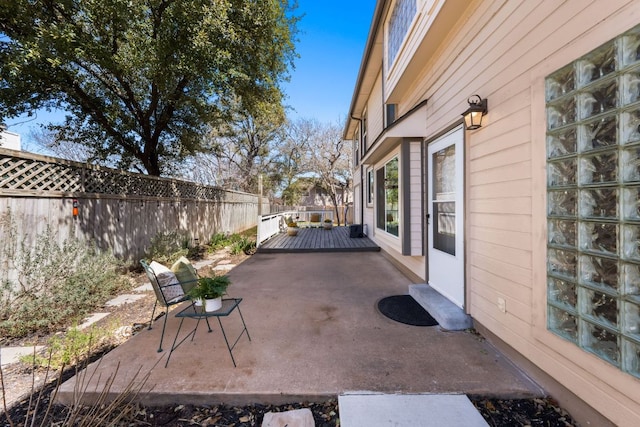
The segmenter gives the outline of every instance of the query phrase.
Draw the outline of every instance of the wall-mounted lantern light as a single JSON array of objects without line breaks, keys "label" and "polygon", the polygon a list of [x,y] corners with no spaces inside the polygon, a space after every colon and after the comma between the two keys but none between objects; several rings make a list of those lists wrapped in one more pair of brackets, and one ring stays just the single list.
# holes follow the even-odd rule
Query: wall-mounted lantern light
[{"label": "wall-mounted lantern light", "polygon": [[462,114],[464,118],[465,124],[467,130],[472,130],[480,128],[482,124],[482,118],[488,111],[488,103],[487,99],[483,99],[478,95],[472,95],[468,100],[469,108]]}]

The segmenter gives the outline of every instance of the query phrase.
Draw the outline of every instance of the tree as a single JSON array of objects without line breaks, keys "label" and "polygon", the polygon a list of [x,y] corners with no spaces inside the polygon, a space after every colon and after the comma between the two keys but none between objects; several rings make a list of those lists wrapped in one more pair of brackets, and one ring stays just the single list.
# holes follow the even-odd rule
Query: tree
[{"label": "tree", "polygon": [[280,84],[288,78],[287,71],[295,56],[293,43],[297,18],[290,16],[293,9],[288,0],[153,0],[141,1],[107,0],[0,0],[0,119],[32,112],[41,108],[57,108],[68,112],[65,123],[50,126],[59,141],[78,142],[90,147],[94,158],[103,159],[116,155],[119,167],[142,169],[153,175],[161,175],[168,162],[204,150],[204,136],[231,114],[223,100],[236,99],[240,110],[252,112],[266,105],[280,105],[282,101]]},{"label": "tree", "polygon": [[[36,128],[31,130],[30,137],[34,141],[38,151],[47,154],[53,155],[57,157],[78,162],[90,162],[92,155],[90,148],[84,145],[67,141],[60,141],[56,139],[56,134],[44,128]],[[106,159],[97,163],[103,166],[112,166],[112,164]]]},{"label": "tree", "polygon": [[[256,193],[258,189],[258,178],[260,174],[267,175],[274,173],[274,158],[283,139],[283,125],[285,121],[284,111],[281,105],[263,104],[253,109],[253,113],[233,105],[229,109],[234,112],[231,119],[214,130],[211,135],[211,150],[216,158],[221,172],[225,171],[227,186],[231,183],[239,190]],[[268,185],[269,189],[274,185]]]},{"label": "tree", "polygon": [[285,138],[274,157],[274,163],[277,173],[272,175],[272,180],[278,182],[284,203],[290,206],[297,204],[300,198],[302,191],[301,185],[296,185],[295,179],[301,175],[310,172],[311,168],[310,159],[314,140],[322,127],[320,123],[314,119],[301,118],[287,122],[285,126]]},{"label": "tree", "polygon": [[[337,124],[330,123],[322,125],[318,130],[316,137],[314,138],[310,153],[310,167],[312,172],[317,178],[320,185],[328,194],[332,202],[336,214],[336,218],[340,218],[338,208],[339,204],[346,204],[346,195],[351,188],[352,180],[351,147],[350,142],[342,139],[342,127]],[[342,195],[343,200],[338,200],[339,194]]]}]

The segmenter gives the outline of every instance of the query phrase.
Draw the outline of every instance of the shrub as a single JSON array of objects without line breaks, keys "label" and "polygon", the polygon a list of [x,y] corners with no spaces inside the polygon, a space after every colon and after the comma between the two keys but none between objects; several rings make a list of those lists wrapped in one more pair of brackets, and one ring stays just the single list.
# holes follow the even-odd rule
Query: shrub
[{"label": "shrub", "polygon": [[108,332],[104,329],[92,327],[85,331],[74,327],[62,335],[55,335],[50,338],[47,343],[48,352],[47,356],[37,355],[25,355],[19,359],[23,363],[46,368],[48,367],[57,370],[66,366],[75,365],[84,360],[89,355],[93,353],[95,349],[99,347],[108,336]]},{"label": "shrub", "polygon": [[3,279],[0,292],[0,335],[6,337],[22,337],[35,332],[50,332],[71,320],[79,320],[96,306],[100,306],[110,297],[126,287],[129,283],[126,278],[118,274],[118,270],[123,264],[110,253],[101,251],[93,244],[71,237],[59,245],[57,237],[48,226],[43,233],[37,236],[33,247],[29,247],[23,242],[16,247],[12,266],[16,273],[17,279]]},{"label": "shrub", "polygon": [[234,255],[238,255],[242,253],[249,255],[253,254],[255,251],[256,245],[255,241],[254,241],[249,238],[245,236],[239,236],[239,238],[232,244],[231,249],[231,253]]},{"label": "shrub", "polygon": [[224,233],[219,232],[214,234],[211,238],[209,242],[210,249],[213,251],[224,248],[225,247],[230,244],[230,241],[228,236]]},{"label": "shrub", "polygon": [[151,240],[149,249],[147,250],[146,257],[149,260],[153,260],[165,265],[170,265],[182,256],[189,257],[190,249],[190,241],[189,237],[182,233],[175,231],[169,232],[162,232],[155,235]]}]

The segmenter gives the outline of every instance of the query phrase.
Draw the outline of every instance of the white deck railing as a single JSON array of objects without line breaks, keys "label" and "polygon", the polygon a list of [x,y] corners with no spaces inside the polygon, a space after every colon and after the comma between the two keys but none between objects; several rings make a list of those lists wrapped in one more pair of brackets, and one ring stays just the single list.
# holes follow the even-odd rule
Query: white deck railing
[{"label": "white deck railing", "polygon": [[[334,212],[330,210],[317,210],[315,211],[289,211],[259,216],[257,228],[257,245],[258,247],[265,241],[286,229],[286,219],[291,218],[297,222],[300,227],[308,227],[316,225],[321,225],[324,220],[328,218],[334,221]],[[311,217],[314,214],[319,214],[320,221],[311,223]]]}]

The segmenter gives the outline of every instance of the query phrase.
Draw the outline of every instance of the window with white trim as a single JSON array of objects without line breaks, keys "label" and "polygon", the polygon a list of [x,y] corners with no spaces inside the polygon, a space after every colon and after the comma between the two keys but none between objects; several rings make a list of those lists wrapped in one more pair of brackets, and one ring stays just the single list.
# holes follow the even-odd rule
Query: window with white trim
[{"label": "window with white trim", "polygon": [[374,198],[374,173],[373,169],[369,169],[367,172],[367,204],[368,206],[372,206]]},{"label": "window with white trim", "polygon": [[361,138],[363,150],[363,153],[367,154],[366,153],[369,147],[368,148],[367,141],[367,113],[366,110],[363,114],[363,116],[361,124]]},{"label": "window with white trim", "polygon": [[390,160],[381,168],[376,171],[376,191],[377,227],[395,236],[399,236],[399,195],[398,158],[395,157]]},{"label": "window with white trim", "polygon": [[355,166],[359,165],[360,161],[360,133],[358,129],[357,129],[354,136],[353,143],[354,164]]},{"label": "window with white trim", "polygon": [[548,329],[630,374],[640,378],[640,25],[548,76],[545,80],[547,168],[547,291]]}]

